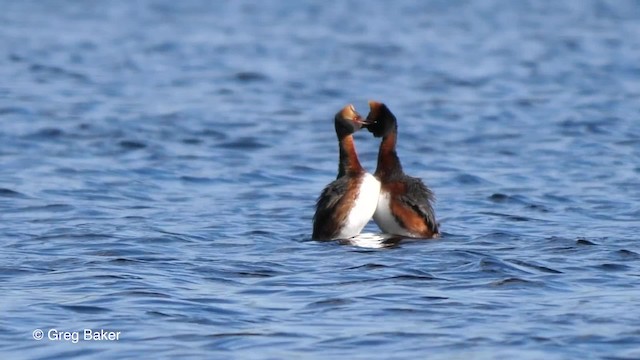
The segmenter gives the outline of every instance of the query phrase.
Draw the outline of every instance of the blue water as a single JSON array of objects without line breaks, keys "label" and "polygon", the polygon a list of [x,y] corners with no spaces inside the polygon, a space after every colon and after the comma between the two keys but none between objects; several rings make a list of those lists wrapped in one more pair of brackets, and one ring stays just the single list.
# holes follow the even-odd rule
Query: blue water
[{"label": "blue water", "polygon": [[[1,1],[0,8],[0,352],[3,359],[38,358],[403,359],[639,359],[640,350],[640,1],[227,1],[120,1]],[[337,172],[337,148],[332,120],[334,112],[351,102],[365,115],[369,98],[385,102],[399,118],[399,154],[407,173],[425,180],[436,194],[443,239],[385,244],[310,241],[314,199]],[[105,329],[122,333],[116,341],[57,341],[47,338],[50,329],[71,332]],[[373,171],[379,142],[367,132],[359,132],[355,139],[364,166]],[[32,339],[34,329],[44,330],[44,340]],[[364,231],[375,234],[377,227],[371,222]]]}]

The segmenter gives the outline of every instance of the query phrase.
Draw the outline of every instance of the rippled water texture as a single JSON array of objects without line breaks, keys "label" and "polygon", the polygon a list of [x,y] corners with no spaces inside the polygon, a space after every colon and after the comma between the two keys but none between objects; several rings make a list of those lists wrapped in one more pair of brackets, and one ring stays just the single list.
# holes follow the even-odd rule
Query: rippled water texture
[{"label": "rippled water texture", "polygon": [[[420,359],[640,359],[640,2],[636,1],[123,1],[2,1],[0,15],[0,343],[2,358],[87,358]],[[437,241],[376,242],[365,236],[357,243],[310,241],[314,199],[337,172],[337,150],[332,115],[350,101],[366,115],[369,98],[386,102],[399,118],[399,153],[407,174],[423,178],[438,196],[436,209],[445,236]],[[47,330],[78,331],[85,329],[121,331],[119,341],[52,341]],[[373,171],[379,141],[363,131],[355,136],[363,164]],[[37,327],[45,332],[43,341],[31,339]],[[364,231],[376,233],[373,222]]]}]

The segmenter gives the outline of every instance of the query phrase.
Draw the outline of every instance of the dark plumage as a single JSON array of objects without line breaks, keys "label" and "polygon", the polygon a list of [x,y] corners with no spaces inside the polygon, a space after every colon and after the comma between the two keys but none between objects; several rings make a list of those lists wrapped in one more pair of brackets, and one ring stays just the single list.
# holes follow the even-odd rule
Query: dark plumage
[{"label": "dark plumage", "polygon": [[349,189],[349,178],[345,176],[341,176],[326,186],[316,201],[316,212],[313,219],[313,233],[312,237],[315,239],[333,239],[339,231],[340,226],[344,222],[347,212],[340,210],[344,207],[344,203],[347,198],[345,195]]},{"label": "dark plumage", "polygon": [[392,234],[421,238],[430,238],[439,236],[439,231],[433,207],[434,197],[433,193],[420,179],[409,176],[404,173],[396,151],[397,133],[397,120],[385,104],[369,101],[370,112],[367,118],[371,124],[365,125],[374,136],[383,138],[379,148],[377,168],[374,175],[381,183],[381,189],[377,209],[373,216],[375,221],[383,231]]}]

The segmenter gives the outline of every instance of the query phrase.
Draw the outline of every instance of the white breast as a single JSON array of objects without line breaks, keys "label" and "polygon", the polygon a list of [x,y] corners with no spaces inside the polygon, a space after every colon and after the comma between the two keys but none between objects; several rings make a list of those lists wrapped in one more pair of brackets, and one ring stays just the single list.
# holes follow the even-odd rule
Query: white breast
[{"label": "white breast", "polygon": [[346,239],[358,235],[374,214],[377,206],[380,190],[380,182],[372,175],[367,172],[364,176],[360,185],[359,193],[351,210],[345,221],[344,225],[338,235],[338,238]]},{"label": "white breast", "polygon": [[375,222],[384,233],[391,234],[412,237],[415,236],[409,232],[396,221],[390,209],[390,193],[383,191],[381,191],[378,199],[376,211],[374,213],[373,218]]}]

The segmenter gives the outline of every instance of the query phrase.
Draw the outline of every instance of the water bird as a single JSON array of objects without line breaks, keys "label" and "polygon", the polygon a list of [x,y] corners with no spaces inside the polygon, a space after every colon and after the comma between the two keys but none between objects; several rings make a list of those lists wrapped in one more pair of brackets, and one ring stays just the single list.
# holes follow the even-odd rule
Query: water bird
[{"label": "water bird", "polygon": [[432,238],[439,237],[439,227],[436,221],[435,212],[433,208],[434,196],[433,192],[425,185],[421,179],[412,177],[405,174],[396,151],[398,131],[397,119],[384,103],[369,101],[370,110],[365,127],[377,138],[382,137],[378,154],[377,167],[373,176],[381,182],[381,188],[373,218],[376,224],[386,233],[415,238]]},{"label": "water bird", "polygon": [[352,104],[348,104],[335,115],[334,121],[339,147],[339,164],[337,178],[325,187],[318,198],[316,204],[316,210],[313,220],[313,239],[322,240],[347,239],[358,235],[374,214],[377,205],[380,188],[380,182],[363,168],[359,161],[354,142],[353,134],[362,128],[367,123],[356,111]]}]

